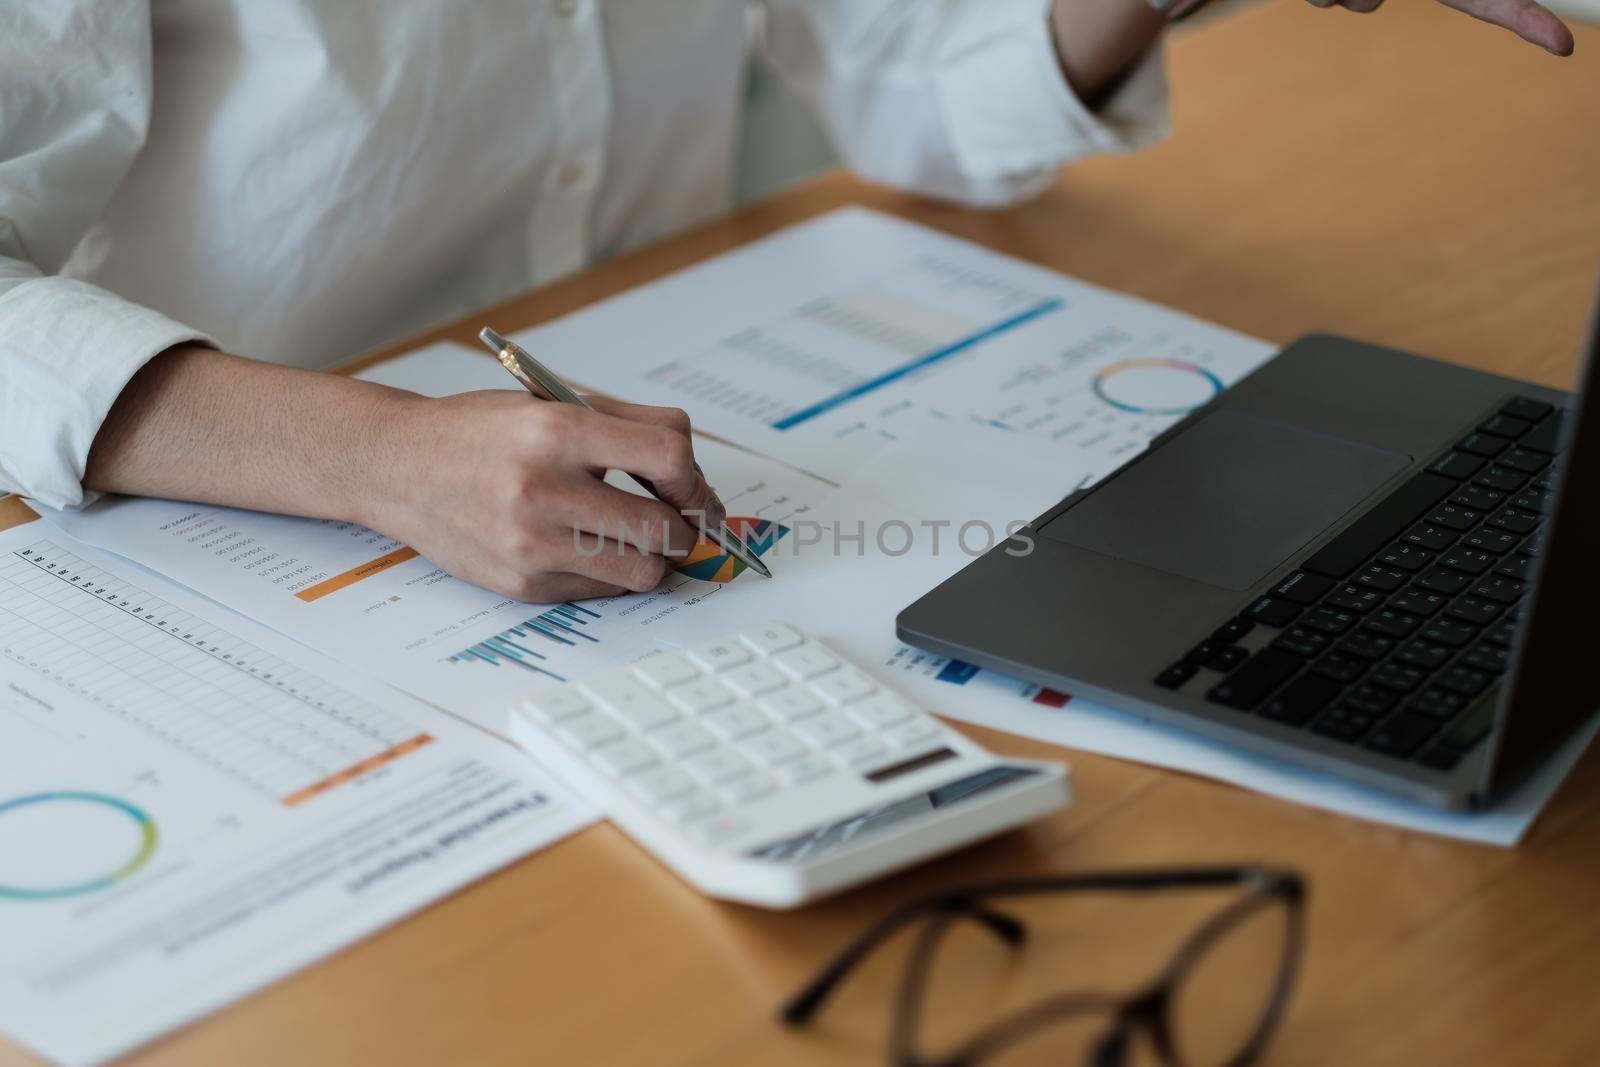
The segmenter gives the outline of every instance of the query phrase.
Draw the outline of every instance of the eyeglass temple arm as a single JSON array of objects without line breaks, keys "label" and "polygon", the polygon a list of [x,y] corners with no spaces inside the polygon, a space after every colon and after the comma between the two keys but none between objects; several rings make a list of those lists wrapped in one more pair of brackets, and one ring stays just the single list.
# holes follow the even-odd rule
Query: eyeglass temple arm
[{"label": "eyeglass temple arm", "polygon": [[844,949],[804,987],[780,1008],[780,1017],[787,1025],[798,1026],[808,1022],[839,983],[879,945],[904,925],[926,912],[943,910],[976,920],[996,937],[1013,947],[1023,944],[1027,935],[1026,926],[1018,920],[970,900],[922,902],[892,913],[870,928]]}]

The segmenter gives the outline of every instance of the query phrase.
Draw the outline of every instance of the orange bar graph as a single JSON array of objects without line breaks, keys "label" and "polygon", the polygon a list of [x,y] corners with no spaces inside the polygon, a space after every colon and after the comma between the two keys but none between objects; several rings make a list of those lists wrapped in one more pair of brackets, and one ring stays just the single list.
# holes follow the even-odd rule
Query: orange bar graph
[{"label": "orange bar graph", "polygon": [[287,806],[295,806],[374,770],[430,743],[434,740],[431,735],[419,734],[386,750],[282,798],[282,803]]},{"label": "orange bar graph", "polygon": [[310,586],[296,593],[297,598],[309,603],[354,584],[366,578],[417,557],[419,553],[411,547],[404,546],[377,558]]}]

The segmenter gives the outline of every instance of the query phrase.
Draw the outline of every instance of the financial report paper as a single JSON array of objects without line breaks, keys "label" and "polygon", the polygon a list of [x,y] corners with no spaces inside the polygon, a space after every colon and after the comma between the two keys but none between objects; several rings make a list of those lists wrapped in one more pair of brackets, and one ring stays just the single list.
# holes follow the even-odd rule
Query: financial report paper
[{"label": "financial report paper", "polygon": [[501,742],[35,520],[0,533],[0,1030],[57,1064],[101,1063],[332,952],[592,821],[591,810],[531,761]]}]

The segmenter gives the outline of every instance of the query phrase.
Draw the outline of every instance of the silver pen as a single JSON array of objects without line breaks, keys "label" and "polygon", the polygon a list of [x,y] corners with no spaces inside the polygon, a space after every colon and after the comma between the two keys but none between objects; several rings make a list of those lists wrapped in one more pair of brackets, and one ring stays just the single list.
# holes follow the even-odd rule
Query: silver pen
[{"label": "silver pen", "polygon": [[[536,398],[561,403],[577,405],[589,410],[594,410],[589,403],[525,350],[489,327],[480,330],[479,338],[496,356],[505,369]],[[714,528],[704,527],[705,534],[729,555],[765,578],[772,578],[771,572],[758,555],[723,523]],[[653,497],[660,499],[653,486],[629,474],[632,480]]]}]

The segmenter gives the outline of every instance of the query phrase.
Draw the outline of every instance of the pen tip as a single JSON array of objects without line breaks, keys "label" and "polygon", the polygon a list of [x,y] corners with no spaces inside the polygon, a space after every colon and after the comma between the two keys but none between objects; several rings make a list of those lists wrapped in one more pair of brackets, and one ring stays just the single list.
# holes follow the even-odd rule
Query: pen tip
[{"label": "pen tip", "polygon": [[508,343],[504,337],[491,328],[485,327],[480,330],[479,337],[485,344],[497,352],[504,349]]}]

